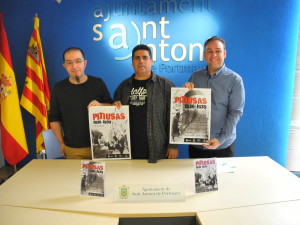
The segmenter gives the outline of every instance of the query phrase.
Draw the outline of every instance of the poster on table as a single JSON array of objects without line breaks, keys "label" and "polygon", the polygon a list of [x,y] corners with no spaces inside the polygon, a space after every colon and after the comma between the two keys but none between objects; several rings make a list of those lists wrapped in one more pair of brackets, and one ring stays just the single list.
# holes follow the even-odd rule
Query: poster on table
[{"label": "poster on table", "polygon": [[104,197],[104,181],[105,167],[105,163],[103,162],[98,162],[82,160],[81,163],[81,194],[83,195],[100,197]]},{"label": "poster on table", "polygon": [[197,159],[193,160],[195,177],[195,192],[198,193],[216,191],[218,190],[217,169],[217,158],[206,158],[201,159]]}]

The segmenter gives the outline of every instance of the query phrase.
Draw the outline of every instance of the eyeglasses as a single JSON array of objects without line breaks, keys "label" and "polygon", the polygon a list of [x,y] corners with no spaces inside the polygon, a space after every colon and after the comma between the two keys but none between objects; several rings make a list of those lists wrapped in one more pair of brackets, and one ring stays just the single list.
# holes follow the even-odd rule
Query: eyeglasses
[{"label": "eyeglasses", "polygon": [[73,64],[78,65],[82,64],[84,61],[83,59],[77,59],[79,60],[71,61],[66,61],[65,64],[67,66],[72,66]]}]

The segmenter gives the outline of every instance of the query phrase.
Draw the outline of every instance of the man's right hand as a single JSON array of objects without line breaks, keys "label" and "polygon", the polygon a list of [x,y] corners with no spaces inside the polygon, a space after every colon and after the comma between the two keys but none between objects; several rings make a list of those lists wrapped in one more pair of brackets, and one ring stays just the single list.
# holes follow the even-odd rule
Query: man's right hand
[{"label": "man's right hand", "polygon": [[122,103],[119,101],[115,101],[112,105],[117,107],[119,110],[122,106]]},{"label": "man's right hand", "polygon": [[65,158],[67,158],[64,150],[65,146],[65,144],[60,144],[60,148],[62,156]]},{"label": "man's right hand", "polygon": [[184,88],[189,88],[187,89],[192,90],[194,88],[194,84],[192,82],[188,82],[183,85]]}]

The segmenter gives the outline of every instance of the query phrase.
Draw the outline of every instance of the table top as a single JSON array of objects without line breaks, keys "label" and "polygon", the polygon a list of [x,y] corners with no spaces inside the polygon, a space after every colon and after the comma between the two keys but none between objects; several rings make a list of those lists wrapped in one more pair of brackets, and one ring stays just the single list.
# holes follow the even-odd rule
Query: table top
[{"label": "table top", "polygon": [[[278,202],[300,200],[300,179],[268,157],[236,157],[224,159],[228,162],[236,166],[236,171],[232,173],[218,173],[219,190],[214,192],[194,194],[194,175],[192,159],[161,160],[155,164],[150,164],[145,160],[116,160],[106,161],[105,186],[105,198],[100,198],[80,195],[80,160],[33,160],[0,186],[0,205],[28,207],[39,209],[53,209],[71,212],[96,213],[102,216],[125,217],[144,217],[152,215],[165,217],[170,216],[194,216],[196,212],[202,212],[274,203]],[[185,187],[185,202],[155,202],[117,203],[113,201],[113,190],[115,185],[126,184],[173,184],[182,183]]]},{"label": "table top", "polygon": [[197,217],[198,217],[201,223],[198,224],[211,225],[268,225],[300,225],[300,200],[295,201],[284,202],[269,204],[243,207],[211,211],[207,212],[201,212],[197,213]]},{"label": "table top", "polygon": [[83,225],[81,224],[96,225],[102,224],[109,225],[119,225],[119,217],[108,217],[102,216],[95,214],[87,214],[70,212],[39,209],[26,208],[6,206],[0,206],[0,223],[4,225],[32,225],[36,224],[49,225],[57,224],[72,225]]}]

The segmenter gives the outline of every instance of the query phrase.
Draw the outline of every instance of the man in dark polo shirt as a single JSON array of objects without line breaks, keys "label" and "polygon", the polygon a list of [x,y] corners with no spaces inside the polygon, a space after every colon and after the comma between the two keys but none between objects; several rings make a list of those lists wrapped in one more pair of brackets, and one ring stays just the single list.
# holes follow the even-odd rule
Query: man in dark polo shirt
[{"label": "man in dark polo shirt", "polygon": [[151,69],[153,63],[151,49],[146,45],[141,45],[136,46],[132,52],[132,64],[135,73],[130,77],[124,80],[117,88],[114,95],[114,105],[120,107],[123,105],[129,105],[130,115],[131,149],[133,159],[147,159],[151,163],[155,163],[160,159],[166,158],[170,159],[174,159],[178,157],[178,146],[169,144],[169,127],[170,105],[170,99],[171,87],[175,87],[171,81],[161,76],[154,74]]}]

